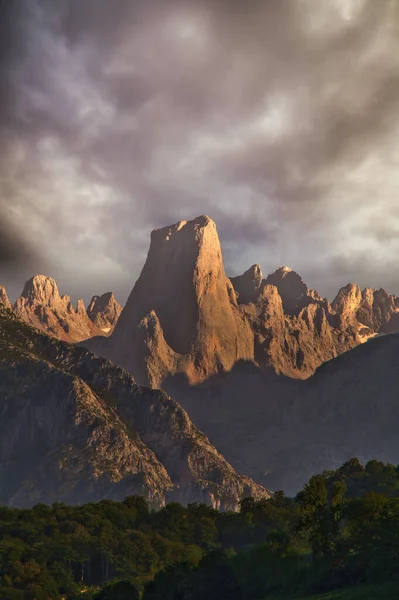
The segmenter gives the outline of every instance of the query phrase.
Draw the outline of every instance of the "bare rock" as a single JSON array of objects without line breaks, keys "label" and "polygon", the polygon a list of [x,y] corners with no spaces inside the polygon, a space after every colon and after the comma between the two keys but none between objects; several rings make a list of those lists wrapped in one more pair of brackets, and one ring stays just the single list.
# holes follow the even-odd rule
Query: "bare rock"
[{"label": "bare rock", "polygon": [[92,322],[105,333],[109,334],[113,331],[122,310],[121,305],[117,302],[113,293],[112,292],[108,292],[100,296],[93,296],[88,306],[87,313]]},{"label": "bare rock", "polygon": [[69,342],[78,342],[96,335],[105,335],[88,317],[83,300],[79,300],[75,310],[68,295],[60,296],[56,282],[53,278],[42,275],[36,275],[26,282],[22,293],[15,303],[13,309],[16,315],[29,324],[62,340]]},{"label": "bare rock", "polygon": [[1,285],[0,288],[0,304],[2,304],[7,308],[11,310],[12,308],[12,306],[7,294],[6,289],[5,287]]},{"label": "bare rock", "polygon": [[60,502],[79,503],[109,498],[120,500],[130,494],[142,494],[155,506],[161,506],[171,500],[185,503],[204,502],[222,510],[237,510],[241,499],[249,495],[259,499],[270,497],[269,492],[247,477],[239,475],[192,422],[181,406],[162,391],[139,387],[130,375],[109,361],[97,357],[87,350],[57,340],[30,327],[0,305],[0,449],[2,460],[0,467],[0,503],[30,507],[38,502]]},{"label": "bare rock", "polygon": [[255,264],[250,267],[244,274],[231,278],[230,279],[233,286],[238,295],[238,304],[244,304],[255,303],[259,296],[263,280],[263,275],[259,265]]},{"label": "bare rock", "polygon": [[315,290],[310,290],[300,276],[294,271],[287,266],[283,266],[267,277],[266,283],[276,286],[282,299],[284,312],[289,315],[298,315],[301,310],[310,303],[318,302],[323,303],[322,297]]},{"label": "bare rock", "polygon": [[283,267],[259,282],[260,271],[252,267],[240,278],[233,278],[232,282],[244,289],[244,296],[239,293],[238,302],[244,297],[250,303],[240,305],[249,320],[255,337],[254,356],[257,364],[271,366],[276,373],[302,379],[311,376],[320,364],[350,349],[359,343],[358,328],[352,320],[347,321],[335,313],[328,301],[322,298],[318,292],[310,289],[299,275],[287,267]]},{"label": "bare rock", "polygon": [[[206,215],[190,221],[181,221],[169,227],[153,231],[147,260],[123,310],[113,333],[106,341],[89,340],[88,346],[98,353],[111,359],[135,375],[140,383],[160,386],[165,374],[185,373],[191,383],[197,383],[214,374],[229,370],[238,359],[254,359],[254,336],[242,310],[237,304],[233,286],[225,274],[220,244],[215,223]],[[153,339],[148,333],[152,326],[157,333],[157,339]]]},{"label": "bare rock", "polygon": [[397,297],[390,294],[382,288],[378,290],[369,288],[366,288],[361,292],[359,287],[354,284],[349,284],[340,290],[332,305],[337,314],[345,321],[355,323],[359,328],[364,337],[368,338],[379,333],[394,333],[399,331],[399,302]]}]

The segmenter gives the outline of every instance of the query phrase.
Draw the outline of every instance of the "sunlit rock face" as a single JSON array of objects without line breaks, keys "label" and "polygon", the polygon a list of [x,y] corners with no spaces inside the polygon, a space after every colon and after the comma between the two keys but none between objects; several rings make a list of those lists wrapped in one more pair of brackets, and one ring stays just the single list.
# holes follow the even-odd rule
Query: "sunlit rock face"
[{"label": "sunlit rock face", "polygon": [[0,285],[0,304],[3,304],[7,309],[11,309],[13,307],[12,306],[7,294],[6,289],[4,286]]},{"label": "sunlit rock face", "polygon": [[[87,340],[87,346],[100,355],[111,359],[134,375],[140,383],[160,388],[166,379],[182,373],[191,384],[198,384],[216,375],[229,371],[238,360],[248,360],[261,367],[270,366],[279,374],[304,379],[312,375],[318,366],[380,333],[399,330],[399,301],[382,290],[361,290],[356,284],[349,284],[341,289],[332,303],[308,287],[300,275],[285,265],[264,278],[259,265],[253,265],[243,274],[230,279],[226,277],[220,244],[215,223],[208,216],[201,216],[191,221],[183,221],[152,232],[150,248],[145,265],[116,324],[116,311],[111,308],[112,301],[102,296],[103,300],[94,298],[89,307],[89,314],[109,337]],[[101,306],[104,317],[95,319],[96,306]],[[109,312],[114,316],[107,320]]]},{"label": "sunlit rock face", "polygon": [[26,282],[22,294],[16,301],[13,308],[15,314],[29,324],[55,337],[68,342],[79,342],[95,335],[103,335],[102,331],[88,317],[83,300],[78,301],[76,308],[73,306],[69,296],[60,296],[56,282],[53,278],[42,275],[36,275]]},{"label": "sunlit rock face", "polygon": [[230,370],[238,359],[254,360],[254,335],[242,309],[238,306],[233,286],[225,274],[220,244],[215,223],[206,215],[190,221],[183,221],[152,232],[150,249],[142,272],[131,293],[112,335],[105,342],[94,340],[88,345],[95,351],[110,358],[128,370],[142,383],[156,387],[161,385],[165,377],[183,372],[191,383],[198,383],[215,374]]},{"label": "sunlit rock face", "polygon": [[301,277],[287,266],[282,267],[263,280],[259,266],[255,265],[242,275],[231,279],[237,293],[239,305],[244,311],[254,333],[254,360],[259,366],[270,365],[277,373],[297,378],[305,378],[311,375],[320,364],[357,345],[360,341],[357,327],[352,321],[344,322],[332,308],[329,302],[316,291],[309,289]]},{"label": "sunlit rock face", "polygon": [[87,309],[87,313],[92,322],[105,333],[109,333],[113,331],[122,310],[121,305],[117,302],[113,293],[112,292],[108,292],[100,296],[93,296]]}]

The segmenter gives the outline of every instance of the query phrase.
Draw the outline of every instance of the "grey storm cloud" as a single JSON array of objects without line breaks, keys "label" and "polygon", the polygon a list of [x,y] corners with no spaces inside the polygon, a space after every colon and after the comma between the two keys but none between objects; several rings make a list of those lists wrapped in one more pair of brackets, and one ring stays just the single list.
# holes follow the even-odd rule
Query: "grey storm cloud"
[{"label": "grey storm cloud", "polygon": [[266,272],[287,263],[324,294],[333,294],[340,285],[369,278],[368,286],[384,285],[399,294],[399,284],[392,275],[398,248],[399,215],[397,211],[399,98],[399,0],[248,0],[81,0],[16,0],[0,3],[0,87],[8,92],[0,100],[0,193],[4,257],[5,280],[16,294],[28,267],[34,272],[44,269],[58,280],[64,293],[86,297],[112,288],[124,300],[145,261],[150,229],[207,212],[217,223],[229,273],[235,274],[258,261]]}]

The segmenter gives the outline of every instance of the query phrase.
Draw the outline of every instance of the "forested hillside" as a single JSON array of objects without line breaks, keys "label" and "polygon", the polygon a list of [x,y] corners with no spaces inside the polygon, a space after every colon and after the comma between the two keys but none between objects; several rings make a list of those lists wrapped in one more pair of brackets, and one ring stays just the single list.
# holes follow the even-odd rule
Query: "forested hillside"
[{"label": "forested hillside", "polygon": [[367,584],[394,585],[398,578],[399,540],[399,468],[371,460],[364,468],[356,458],[334,471],[314,476],[295,499],[277,491],[272,498],[258,501],[249,498],[242,500],[240,512],[219,512],[206,505],[194,504],[184,507],[174,502],[157,511],[151,511],[143,497],[131,496],[120,502],[107,500],[73,507],[57,502],[51,506],[39,504],[31,509],[0,508],[0,563],[1,575],[0,598],[6,600],[52,600],[69,599],[124,600],[141,597],[145,600],[172,599],[259,600],[266,598],[304,597],[308,594],[316,594],[315,598],[352,598],[362,597],[358,587]]}]

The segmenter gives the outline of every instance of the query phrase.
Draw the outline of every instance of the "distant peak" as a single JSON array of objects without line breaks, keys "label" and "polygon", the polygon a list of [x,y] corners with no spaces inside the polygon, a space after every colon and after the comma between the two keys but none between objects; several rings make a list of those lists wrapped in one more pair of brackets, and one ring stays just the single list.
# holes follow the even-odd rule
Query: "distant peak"
[{"label": "distant peak", "polygon": [[106,332],[109,332],[115,325],[122,310],[122,308],[115,298],[113,292],[109,291],[100,296],[98,295],[93,296],[87,308],[87,314],[94,324]]},{"label": "distant peak", "polygon": [[29,279],[25,284],[24,288],[21,295],[24,298],[46,304],[55,298],[60,298],[56,282],[53,278],[40,274],[38,274]]},{"label": "distant peak", "polygon": [[287,266],[282,266],[266,278],[266,284],[276,285],[282,300],[285,313],[294,315],[298,314],[300,310],[314,300],[318,301],[322,300],[319,294],[309,289],[300,275]]},{"label": "distant peak", "polygon": [[332,309],[341,314],[348,314],[359,308],[363,296],[359,286],[353,282],[349,282],[346,286],[343,286],[338,292],[332,303]]},{"label": "distant peak", "polygon": [[263,278],[263,275],[259,264],[254,264],[249,268],[247,272],[250,273],[251,273],[258,278],[259,277]]},{"label": "distant peak", "polygon": [[232,277],[231,281],[235,290],[238,295],[238,300],[240,304],[247,304],[251,302],[255,303],[259,295],[263,279],[263,275],[259,264],[254,264],[246,271],[241,275],[236,277]]},{"label": "distant peak", "polygon": [[6,288],[2,285],[0,285],[0,304],[2,304],[8,308],[11,308],[11,304],[8,297],[6,290]]},{"label": "distant peak", "polygon": [[281,266],[272,273],[273,274],[268,275],[268,279],[277,280],[281,280],[285,278],[287,276],[293,277],[297,279],[302,281],[302,279],[300,275],[288,266]]},{"label": "distant peak", "polygon": [[86,312],[85,304],[83,299],[79,299],[77,303],[76,312],[79,313],[85,314]]}]

